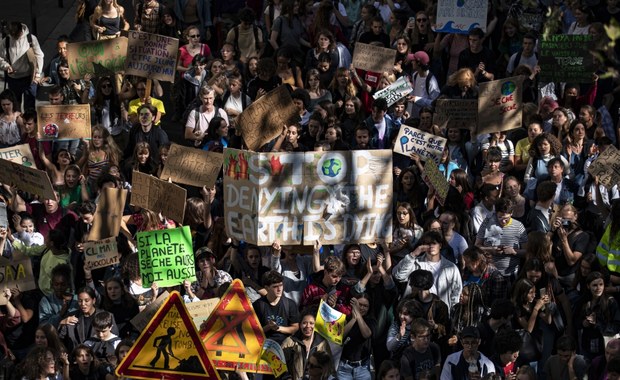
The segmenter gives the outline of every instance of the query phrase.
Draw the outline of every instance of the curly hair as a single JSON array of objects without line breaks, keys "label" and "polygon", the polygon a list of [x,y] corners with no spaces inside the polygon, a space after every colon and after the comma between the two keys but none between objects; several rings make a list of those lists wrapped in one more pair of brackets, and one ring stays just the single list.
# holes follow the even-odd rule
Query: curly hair
[{"label": "curly hair", "polygon": [[47,355],[50,354],[55,357],[55,356],[51,349],[47,347],[35,347],[27,356],[24,360],[20,365],[18,372],[22,375],[20,378],[35,379],[39,379],[43,375],[42,371],[45,365],[47,365]]},{"label": "curly hair", "polygon": [[543,157],[542,156],[539,151],[538,147],[545,139],[549,143],[551,148],[549,153],[553,156],[557,156],[561,153],[562,145],[559,139],[553,135],[547,132],[543,132],[543,133],[535,138],[531,145],[530,150],[530,156],[535,159],[539,159]]}]

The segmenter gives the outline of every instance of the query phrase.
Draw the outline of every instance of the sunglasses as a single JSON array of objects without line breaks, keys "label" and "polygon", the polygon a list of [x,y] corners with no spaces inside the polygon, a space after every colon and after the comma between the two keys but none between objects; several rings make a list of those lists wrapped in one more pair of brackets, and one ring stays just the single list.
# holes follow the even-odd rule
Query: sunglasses
[{"label": "sunglasses", "polygon": [[425,22],[429,20],[425,18],[423,19],[416,19],[417,22]]},{"label": "sunglasses", "polygon": [[193,34],[195,35],[190,35],[187,37],[194,38],[199,38],[202,36],[199,34]]}]

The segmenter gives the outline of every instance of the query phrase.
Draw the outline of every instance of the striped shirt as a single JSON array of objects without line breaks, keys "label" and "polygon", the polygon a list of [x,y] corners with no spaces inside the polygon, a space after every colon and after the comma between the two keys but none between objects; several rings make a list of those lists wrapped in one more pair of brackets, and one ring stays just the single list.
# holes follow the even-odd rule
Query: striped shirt
[{"label": "striped shirt", "polygon": [[[476,238],[482,240],[485,247],[496,246],[512,247],[516,250],[523,246],[527,241],[527,237],[526,230],[523,224],[513,218],[504,228],[500,227],[495,212],[486,218],[480,227]],[[519,268],[520,259],[517,255],[493,254],[492,261],[494,265],[500,272],[503,276],[510,276],[517,273]]]}]

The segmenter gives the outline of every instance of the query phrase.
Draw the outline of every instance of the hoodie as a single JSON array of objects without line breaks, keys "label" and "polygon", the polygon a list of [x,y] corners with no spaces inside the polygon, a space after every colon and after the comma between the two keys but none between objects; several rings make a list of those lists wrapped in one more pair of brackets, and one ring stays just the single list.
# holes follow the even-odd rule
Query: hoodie
[{"label": "hoodie", "polygon": [[[32,72],[27,54],[26,54],[30,47],[27,36],[30,32],[27,26],[22,23],[22,35],[17,39],[8,36],[10,58],[7,56],[6,37],[0,40],[0,69],[6,71],[9,67],[13,67],[13,72],[8,75],[12,78],[17,79],[32,76]],[[44,62],[44,55],[36,37],[32,34],[32,44],[37,63],[37,69],[36,76],[40,76]]]}]

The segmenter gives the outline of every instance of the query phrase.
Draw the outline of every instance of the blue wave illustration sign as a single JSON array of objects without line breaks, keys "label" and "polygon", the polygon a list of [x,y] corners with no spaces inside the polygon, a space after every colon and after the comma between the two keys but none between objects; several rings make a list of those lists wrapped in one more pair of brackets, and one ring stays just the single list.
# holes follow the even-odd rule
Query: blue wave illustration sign
[{"label": "blue wave illustration sign", "polygon": [[439,0],[436,19],[435,32],[455,33],[460,34],[466,34],[473,28],[479,27],[486,31],[487,8],[488,4],[487,0]]}]

